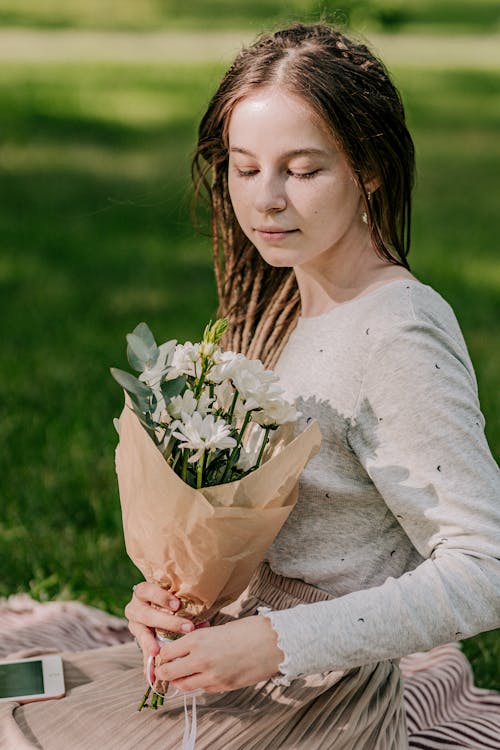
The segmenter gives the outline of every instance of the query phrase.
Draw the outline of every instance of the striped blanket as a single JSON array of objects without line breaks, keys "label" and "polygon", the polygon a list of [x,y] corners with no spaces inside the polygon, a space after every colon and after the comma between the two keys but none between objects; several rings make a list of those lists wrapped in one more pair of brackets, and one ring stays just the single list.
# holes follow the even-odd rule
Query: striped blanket
[{"label": "striped blanket", "polygon": [[[417,653],[402,659],[401,666],[404,679],[404,691],[411,748],[421,750],[500,750],[500,693],[476,688],[469,663],[456,644],[449,644],[425,653]],[[107,646],[130,641],[130,636],[124,620],[77,602],[56,602],[40,603],[23,594],[14,596],[0,602],[0,657],[20,657],[60,650],[77,651]]]}]

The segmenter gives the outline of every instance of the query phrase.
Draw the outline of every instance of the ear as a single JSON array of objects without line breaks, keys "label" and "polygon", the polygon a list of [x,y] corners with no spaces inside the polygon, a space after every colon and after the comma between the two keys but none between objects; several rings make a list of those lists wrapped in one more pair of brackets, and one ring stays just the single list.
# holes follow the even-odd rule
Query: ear
[{"label": "ear", "polygon": [[363,184],[366,191],[371,194],[375,193],[376,191],[380,186],[380,181],[379,179],[374,177],[374,178],[363,180]]}]

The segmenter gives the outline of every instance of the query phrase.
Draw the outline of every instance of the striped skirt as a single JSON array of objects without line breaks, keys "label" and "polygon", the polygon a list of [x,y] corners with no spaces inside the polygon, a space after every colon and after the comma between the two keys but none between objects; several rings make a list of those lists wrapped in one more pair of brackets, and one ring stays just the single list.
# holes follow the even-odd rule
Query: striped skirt
[{"label": "striped skirt", "polygon": [[[198,722],[196,750],[334,750],[407,750],[408,744],[400,672],[396,662],[389,661],[342,672],[328,672],[295,680],[287,687],[276,685],[271,680],[238,690],[215,694],[203,694],[197,698]],[[179,750],[184,731],[184,702],[182,697],[170,699],[162,710],[137,712],[137,703],[145,687],[141,655],[132,643],[88,651],[63,654],[67,695],[64,699],[21,705],[14,703],[3,704],[0,713],[0,745],[3,750],[151,750]],[[300,581],[277,576],[264,563],[238,602],[216,617],[214,624],[221,624],[234,618],[255,614],[260,606],[281,609],[328,599],[328,594]]]}]

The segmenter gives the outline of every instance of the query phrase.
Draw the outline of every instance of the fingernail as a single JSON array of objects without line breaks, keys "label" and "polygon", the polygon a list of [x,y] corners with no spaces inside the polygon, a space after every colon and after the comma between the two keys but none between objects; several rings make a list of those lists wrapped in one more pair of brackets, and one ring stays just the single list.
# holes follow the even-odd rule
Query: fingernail
[{"label": "fingernail", "polygon": [[176,610],[178,609],[180,604],[178,600],[177,599],[173,599],[169,601],[169,606],[171,610]]},{"label": "fingernail", "polygon": [[191,632],[193,628],[193,627],[192,623],[184,623],[181,627],[181,631],[185,633]]}]

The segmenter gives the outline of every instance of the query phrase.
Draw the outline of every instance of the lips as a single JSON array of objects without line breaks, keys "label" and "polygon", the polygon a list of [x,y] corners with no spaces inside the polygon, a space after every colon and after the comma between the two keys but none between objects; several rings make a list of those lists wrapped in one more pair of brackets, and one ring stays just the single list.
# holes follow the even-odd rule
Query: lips
[{"label": "lips", "polygon": [[269,241],[277,241],[285,238],[298,231],[299,230],[294,229],[288,230],[283,228],[277,227],[257,227],[254,231],[263,239]]},{"label": "lips", "polygon": [[256,227],[255,230],[264,233],[285,233],[294,230],[288,230],[282,227],[274,226],[262,226],[260,227]]}]

